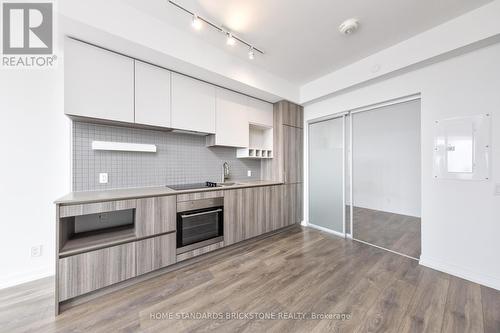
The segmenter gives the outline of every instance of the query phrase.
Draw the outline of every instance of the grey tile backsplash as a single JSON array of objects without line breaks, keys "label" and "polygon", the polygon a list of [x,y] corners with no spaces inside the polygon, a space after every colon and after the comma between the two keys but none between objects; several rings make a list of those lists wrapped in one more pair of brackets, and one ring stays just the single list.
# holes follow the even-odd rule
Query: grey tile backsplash
[{"label": "grey tile backsplash", "polygon": [[[256,180],[260,178],[260,160],[254,160],[236,159],[236,148],[220,147],[205,147],[205,136],[133,128],[93,124],[73,121],[73,191],[85,191],[120,188],[155,186],[161,186],[169,184],[194,183],[208,181],[220,181],[222,173],[222,164],[225,160],[230,164],[231,180]],[[90,148],[93,140],[120,142],[153,144],[157,146],[157,153],[101,151],[95,151]],[[108,172],[108,184],[100,184],[98,177],[101,172]],[[252,170],[252,177],[247,177],[247,170]]]}]

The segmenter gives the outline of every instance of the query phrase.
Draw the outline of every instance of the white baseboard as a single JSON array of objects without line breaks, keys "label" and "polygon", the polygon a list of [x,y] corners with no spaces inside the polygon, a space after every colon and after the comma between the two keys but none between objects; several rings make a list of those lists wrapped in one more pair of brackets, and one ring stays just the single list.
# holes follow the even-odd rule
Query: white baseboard
[{"label": "white baseboard", "polygon": [[419,262],[422,265],[445,273],[456,276],[460,278],[492,288],[500,291],[500,279],[475,272],[463,268],[458,266],[444,263],[441,261],[430,258],[425,258],[422,256]]},{"label": "white baseboard", "polygon": [[52,269],[45,268],[27,272],[13,274],[3,277],[0,281],[0,289],[3,289],[21,284],[29,282],[54,275],[54,271]]}]

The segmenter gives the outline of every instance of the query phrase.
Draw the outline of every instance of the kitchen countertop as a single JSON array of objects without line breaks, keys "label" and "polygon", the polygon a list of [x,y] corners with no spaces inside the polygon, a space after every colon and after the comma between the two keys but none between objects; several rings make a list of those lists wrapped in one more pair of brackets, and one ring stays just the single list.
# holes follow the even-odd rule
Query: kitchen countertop
[{"label": "kitchen countertop", "polygon": [[228,190],[252,187],[279,185],[284,183],[276,181],[268,181],[260,180],[258,181],[236,181],[236,185],[220,187],[214,187],[185,190],[174,190],[165,186],[136,188],[116,189],[97,191],[72,192],[58,199],[54,202],[55,204],[66,205],[81,204],[108,201],[132,199],[158,196],[173,195],[210,191]]}]

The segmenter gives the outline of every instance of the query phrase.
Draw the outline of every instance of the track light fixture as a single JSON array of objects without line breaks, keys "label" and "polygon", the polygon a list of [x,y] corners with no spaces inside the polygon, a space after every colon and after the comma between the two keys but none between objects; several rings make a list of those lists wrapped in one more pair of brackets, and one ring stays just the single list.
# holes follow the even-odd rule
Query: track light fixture
[{"label": "track light fixture", "polygon": [[229,31],[220,25],[217,25],[202,17],[171,0],[168,0],[169,3],[179,9],[188,14],[192,17],[192,27],[196,30],[200,30],[204,24],[222,33],[226,36],[226,44],[232,46],[236,45],[237,42],[244,45],[248,47],[248,58],[252,61],[255,57],[255,51],[261,53],[259,54],[264,54],[264,52],[241,38],[234,35],[233,32]]}]

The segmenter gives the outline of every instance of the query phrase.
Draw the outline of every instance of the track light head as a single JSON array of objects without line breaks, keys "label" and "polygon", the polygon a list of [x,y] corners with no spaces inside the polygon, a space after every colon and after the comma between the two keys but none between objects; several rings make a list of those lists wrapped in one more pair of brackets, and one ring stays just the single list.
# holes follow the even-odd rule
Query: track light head
[{"label": "track light head", "polygon": [[236,40],[233,36],[231,32],[228,32],[227,34],[227,38],[226,43],[227,45],[234,46],[236,44]]},{"label": "track light head", "polygon": [[196,30],[200,30],[202,26],[202,22],[199,17],[195,14],[194,14],[192,18],[192,27]]},{"label": "track light head", "polygon": [[255,57],[254,51],[252,46],[251,48],[250,46],[248,53],[248,58],[251,60],[253,60]]}]

